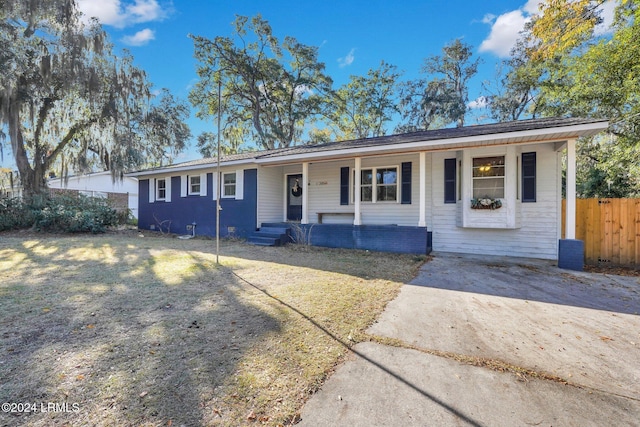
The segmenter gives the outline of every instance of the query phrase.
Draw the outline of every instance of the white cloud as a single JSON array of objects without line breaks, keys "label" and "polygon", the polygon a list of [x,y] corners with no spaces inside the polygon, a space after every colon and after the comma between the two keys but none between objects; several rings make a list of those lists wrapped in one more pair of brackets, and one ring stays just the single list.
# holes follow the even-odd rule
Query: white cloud
[{"label": "white cloud", "polygon": [[521,9],[528,14],[530,15],[534,15],[539,13],[539,7],[542,2],[542,0],[528,0],[524,7]]},{"label": "white cloud", "polygon": [[135,3],[127,5],[125,9],[125,14],[133,18],[137,23],[144,22],[155,21],[164,19],[166,15],[165,11],[163,11],[156,0],[135,0]]},{"label": "white cloud", "polygon": [[489,35],[481,44],[479,48],[480,52],[490,52],[495,54],[500,57],[508,57],[526,23],[530,20],[532,16],[539,13],[539,6],[543,0],[527,0],[527,2],[519,9],[505,13],[496,17],[495,15],[488,13],[483,18],[482,22],[491,25],[491,30]]},{"label": "white cloud", "polygon": [[484,96],[480,96],[475,100],[468,103],[467,106],[472,109],[478,109],[487,107],[488,103],[489,103],[488,98]]},{"label": "white cloud", "polygon": [[137,32],[131,36],[126,36],[122,38],[123,43],[133,46],[141,46],[146,44],[151,40],[155,39],[155,35],[153,31],[147,28]]},{"label": "white cloud", "polygon": [[347,66],[351,65],[354,62],[355,58],[354,53],[356,48],[352,48],[346,56],[342,58],[338,58],[338,63],[341,68]]},{"label": "white cloud", "polygon": [[78,5],[79,9],[83,14],[83,16],[87,21],[91,18],[98,18],[101,23],[109,25],[120,21],[119,15],[120,5],[120,0],[104,0],[100,1],[88,0],[78,0]]},{"label": "white cloud", "polygon": [[617,4],[617,0],[608,0],[601,5],[600,10],[600,15],[603,19],[602,23],[595,27],[594,31],[595,35],[599,36],[610,33],[612,31],[611,26],[614,20],[614,14]]},{"label": "white cloud", "polygon": [[496,15],[489,13],[487,13],[483,18],[481,21],[482,23],[487,24],[492,24],[496,18]]},{"label": "white cloud", "polygon": [[163,20],[168,15],[169,11],[164,9],[158,4],[157,0],[136,0],[126,3],[122,0],[78,0],[78,6],[87,21],[94,16],[103,24],[113,26],[119,28],[123,28],[135,24]]},{"label": "white cloud", "polygon": [[498,16],[493,24],[489,35],[481,44],[479,48],[480,52],[491,52],[501,57],[508,57],[510,52],[519,36],[519,33],[523,30],[526,23],[530,18],[525,16],[521,10],[516,10]]}]

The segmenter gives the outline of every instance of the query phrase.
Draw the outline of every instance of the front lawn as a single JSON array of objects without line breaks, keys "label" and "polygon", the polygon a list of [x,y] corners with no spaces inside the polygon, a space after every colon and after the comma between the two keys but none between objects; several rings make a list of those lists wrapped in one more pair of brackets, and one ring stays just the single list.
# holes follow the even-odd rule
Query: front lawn
[{"label": "front lawn", "polygon": [[366,338],[364,332],[398,291],[401,284],[412,278],[422,262],[420,257],[357,251],[323,249],[292,245],[279,248],[254,247],[240,242],[221,242],[221,267],[216,266],[215,241],[203,239],[182,240],[168,237],[113,234],[98,236],[59,236],[14,233],[0,236],[0,402],[14,403],[12,412],[0,414],[0,424],[38,426],[65,425],[110,426],[286,425],[296,421],[301,406],[348,353],[348,346]]}]

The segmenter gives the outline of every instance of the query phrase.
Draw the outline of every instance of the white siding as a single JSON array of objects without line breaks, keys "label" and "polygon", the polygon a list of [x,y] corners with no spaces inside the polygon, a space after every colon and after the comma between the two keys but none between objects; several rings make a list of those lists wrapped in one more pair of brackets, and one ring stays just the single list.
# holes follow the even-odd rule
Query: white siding
[{"label": "white siding", "polygon": [[[398,169],[398,203],[393,203],[386,202],[380,203],[361,203],[362,219],[362,224],[395,224],[403,226],[417,226],[419,218],[419,157],[417,153],[411,155],[384,157],[362,158],[362,169],[374,167],[396,166]],[[401,194],[401,162],[412,162],[412,204],[400,204]]]},{"label": "white siding", "polygon": [[[361,202],[361,216],[363,225],[374,224],[395,224],[405,226],[417,226],[419,218],[419,157],[417,153],[409,155],[362,158],[362,169],[393,166],[398,168],[398,202],[381,202],[375,203]],[[309,184],[307,188],[309,192],[309,219],[311,223],[317,222],[317,212],[354,212],[353,195],[353,177],[354,159],[336,162],[311,163],[309,169]],[[401,204],[401,166],[402,162],[412,162],[411,204]],[[350,192],[349,205],[340,205],[340,167],[350,167]],[[323,223],[353,223],[353,217],[347,216],[329,216],[323,217]],[[430,215],[429,207],[426,216]],[[427,193],[431,192],[428,187]]]},{"label": "white siding", "polygon": [[557,223],[559,216],[557,200],[558,196],[558,157],[551,144],[539,144],[522,147],[522,152],[537,151],[537,203],[521,203],[521,229],[494,229],[464,228],[456,226],[457,204],[444,204],[444,158],[455,158],[456,152],[433,153],[432,158],[432,190],[433,226],[429,229],[433,230],[433,251],[519,256],[552,259],[557,259]]},{"label": "white siding", "polygon": [[49,188],[59,188],[91,192],[99,192],[128,193],[128,205],[131,210],[134,217],[138,218],[138,179],[133,177],[125,177],[121,180],[113,181],[110,171],[99,173],[69,177],[67,181],[60,179],[52,179],[48,181]]},{"label": "white siding", "polygon": [[[354,165],[353,159],[347,161],[318,163],[310,164],[309,169],[309,184],[307,187],[309,198],[309,205],[308,214],[310,223],[317,223],[317,212],[354,212],[354,204],[344,205],[340,205],[340,172],[342,167],[349,167],[351,171]],[[348,215],[344,216],[330,216],[323,216],[323,223],[353,223],[353,216]]]},{"label": "white siding", "polygon": [[47,184],[49,188],[57,188],[86,191],[108,192],[121,193],[138,193],[138,178],[126,177],[122,180],[117,180],[114,182],[110,172],[102,172],[93,174],[73,176],[68,178],[66,181],[62,179],[50,179]]},{"label": "white siding", "polygon": [[283,210],[284,172],[282,167],[258,167],[257,175],[258,197],[258,228],[262,222],[278,222],[283,221],[284,215]]}]

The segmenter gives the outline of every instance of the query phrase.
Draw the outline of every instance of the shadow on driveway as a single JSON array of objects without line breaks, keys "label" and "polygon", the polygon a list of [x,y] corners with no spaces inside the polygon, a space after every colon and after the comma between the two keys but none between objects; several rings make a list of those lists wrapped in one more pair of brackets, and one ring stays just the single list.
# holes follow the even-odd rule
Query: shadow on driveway
[{"label": "shadow on driveway", "polygon": [[581,272],[559,269],[553,261],[506,257],[464,255],[452,254],[437,254],[410,284],[428,287],[496,296],[615,312],[629,314],[640,315],[640,277],[632,277]]}]

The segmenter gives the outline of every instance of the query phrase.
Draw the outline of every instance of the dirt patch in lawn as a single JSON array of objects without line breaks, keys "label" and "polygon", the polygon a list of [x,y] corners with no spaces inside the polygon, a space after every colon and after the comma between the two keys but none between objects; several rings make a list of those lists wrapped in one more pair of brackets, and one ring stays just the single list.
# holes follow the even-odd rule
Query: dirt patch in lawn
[{"label": "dirt patch in lawn", "polygon": [[93,236],[68,236],[0,234],[0,401],[16,404],[0,415],[0,424],[38,426],[65,425],[111,426],[116,425],[156,426],[181,425],[285,425],[295,422],[299,409],[349,351],[348,347],[364,338],[364,331],[396,295],[402,283],[412,279],[425,257],[293,246],[266,248],[225,241],[221,245],[221,267],[215,264],[215,241],[200,239],[185,240],[134,233]]},{"label": "dirt patch in lawn", "polygon": [[595,265],[584,265],[584,271],[592,273],[597,273],[613,275],[629,276],[636,277],[640,277],[640,267],[609,266]]}]

